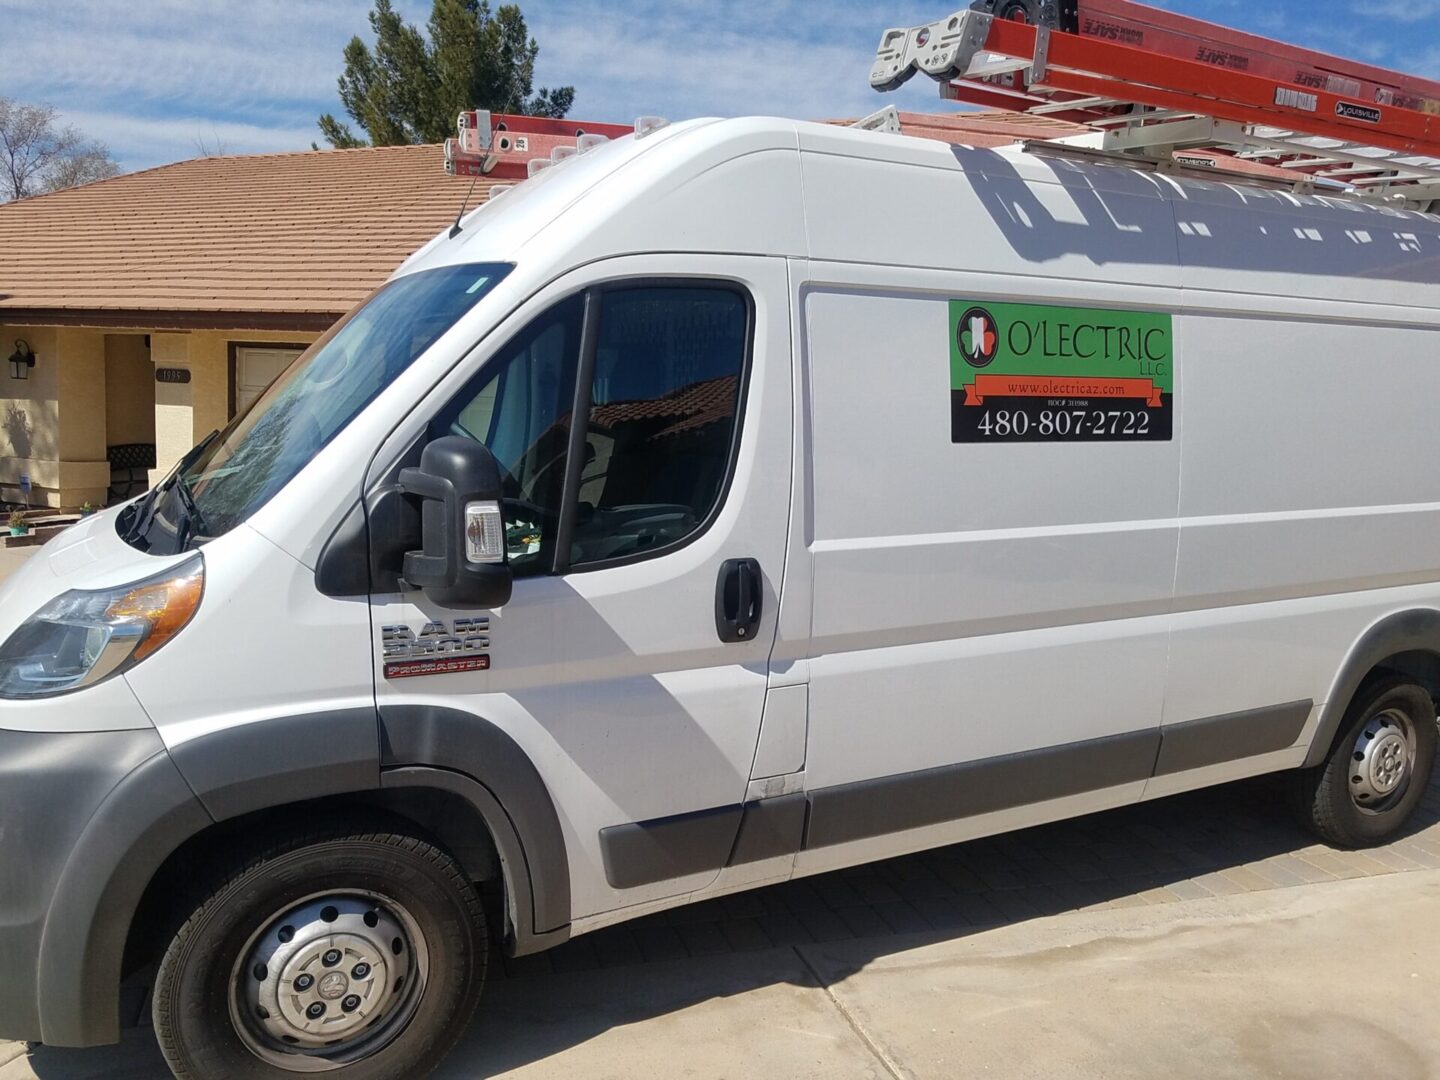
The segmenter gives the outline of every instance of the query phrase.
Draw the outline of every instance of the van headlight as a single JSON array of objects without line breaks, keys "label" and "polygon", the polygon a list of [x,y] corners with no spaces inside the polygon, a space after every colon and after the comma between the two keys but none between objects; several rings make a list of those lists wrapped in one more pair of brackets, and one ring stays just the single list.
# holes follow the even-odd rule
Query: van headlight
[{"label": "van headlight", "polygon": [[201,599],[204,580],[203,560],[199,555],[159,575],[133,584],[97,591],[72,590],[50,601],[13,632],[0,648],[0,698],[17,699],[40,697],[92,685],[130,668],[160,648],[189,623]]}]

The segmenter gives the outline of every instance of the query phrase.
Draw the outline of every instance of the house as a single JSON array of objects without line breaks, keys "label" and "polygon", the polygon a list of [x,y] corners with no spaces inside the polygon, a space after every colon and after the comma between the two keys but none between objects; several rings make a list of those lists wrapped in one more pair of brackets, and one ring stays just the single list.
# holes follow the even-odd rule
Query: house
[{"label": "house", "polygon": [[[31,506],[72,507],[126,496],[164,475],[199,438],[224,425],[333,322],[387,279],[403,258],[454,219],[471,186],[470,178],[447,175],[441,146],[423,145],[189,160],[0,206],[0,500],[20,501],[23,476],[29,478]],[[1024,115],[973,113],[938,116],[900,114],[905,132],[983,147],[1074,133],[1073,125]],[[479,202],[496,179],[480,178],[470,201]]]},{"label": "house", "polygon": [[[31,505],[66,506],[106,502],[114,461],[162,476],[193,443],[224,424],[326,328],[386,279],[403,258],[455,217],[471,181],[445,173],[441,146],[422,146],[195,159],[0,206],[0,499],[19,501],[21,475],[31,478]],[[25,351],[34,355],[19,364],[3,362]],[[475,198],[483,197],[488,181],[480,181]]]}]

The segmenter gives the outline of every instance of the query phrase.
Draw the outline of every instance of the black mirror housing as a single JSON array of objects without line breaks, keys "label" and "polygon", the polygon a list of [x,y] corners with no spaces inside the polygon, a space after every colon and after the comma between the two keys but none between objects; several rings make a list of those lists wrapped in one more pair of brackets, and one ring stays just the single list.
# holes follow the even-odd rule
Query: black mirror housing
[{"label": "black mirror housing", "polygon": [[430,600],[445,607],[466,609],[502,607],[511,597],[513,578],[507,561],[502,513],[503,489],[499,466],[487,446],[462,436],[445,436],[424,446],[419,467],[402,469],[398,477],[401,492],[421,499],[422,550],[405,552],[401,577],[406,584],[423,591]]}]

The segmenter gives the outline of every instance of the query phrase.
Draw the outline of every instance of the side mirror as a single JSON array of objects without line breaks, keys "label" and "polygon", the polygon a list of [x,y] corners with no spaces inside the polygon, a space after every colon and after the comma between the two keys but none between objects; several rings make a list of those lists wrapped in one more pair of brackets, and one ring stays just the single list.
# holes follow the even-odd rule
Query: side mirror
[{"label": "side mirror", "polygon": [[461,436],[447,436],[430,442],[422,451],[420,467],[401,469],[398,482],[402,493],[421,498],[422,550],[405,552],[401,577],[405,583],[423,591],[431,601],[449,608],[498,608],[510,600],[513,576],[507,563],[500,469],[487,446]]}]

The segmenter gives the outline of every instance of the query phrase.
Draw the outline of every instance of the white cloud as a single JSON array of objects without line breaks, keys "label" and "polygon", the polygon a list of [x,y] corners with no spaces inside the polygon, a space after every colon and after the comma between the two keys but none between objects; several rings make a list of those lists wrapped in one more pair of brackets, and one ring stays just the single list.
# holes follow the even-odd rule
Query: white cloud
[{"label": "white cloud", "polygon": [[0,0],[0,22],[8,25],[10,41],[24,46],[6,48],[6,82],[83,100],[124,93],[131,101],[160,102],[185,100],[215,106],[244,108],[258,101],[307,101],[318,95],[333,95],[341,50],[351,31],[364,26],[364,8],[350,3],[348,17],[331,1],[284,5],[275,0],[258,0],[245,6],[160,0],[123,4],[84,0],[42,5]]},{"label": "white cloud", "polygon": [[1392,20],[1407,23],[1418,23],[1440,16],[1440,0],[1362,0],[1354,0],[1351,6],[1354,13],[1365,19]]},{"label": "white cloud", "polygon": [[[194,156],[197,137],[223,142],[232,153],[305,148],[319,135],[314,119],[323,111],[341,112],[336,87],[344,44],[353,34],[367,30],[368,0],[250,0],[244,5],[208,0],[69,0],[40,4],[22,0],[0,0],[0,26],[5,27],[4,93],[54,105],[73,123],[105,142],[128,169]],[[409,14],[420,0],[406,0],[398,6]]]},{"label": "white cloud", "polygon": [[227,154],[269,153],[308,150],[318,134],[308,127],[269,127],[258,124],[217,120],[197,115],[160,118],[144,118],[109,111],[63,110],[62,119],[105,143],[133,169],[199,156],[197,141],[203,139],[213,149],[219,144]]},{"label": "white cloud", "polygon": [[906,109],[942,110],[935,84],[921,77],[897,94],[877,95],[867,85],[873,51],[886,27],[917,24],[947,13],[944,3],[903,0],[880,11],[866,6],[806,5],[794,0],[747,0],[723,5],[687,0],[665,4],[644,0],[621,7],[588,0],[572,0],[536,8],[527,17],[542,46],[536,81],[548,85],[572,83],[577,87],[576,115],[615,120],[656,112],[675,117],[764,113],[813,118],[860,115],[890,103]]}]

